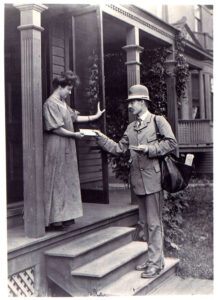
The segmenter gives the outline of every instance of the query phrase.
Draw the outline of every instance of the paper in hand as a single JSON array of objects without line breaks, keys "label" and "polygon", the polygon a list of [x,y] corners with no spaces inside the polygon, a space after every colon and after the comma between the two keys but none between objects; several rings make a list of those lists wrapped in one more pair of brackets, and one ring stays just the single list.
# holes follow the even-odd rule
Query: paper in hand
[{"label": "paper in hand", "polygon": [[86,136],[97,136],[96,132],[94,130],[90,129],[80,129],[80,133],[82,133]]},{"label": "paper in hand", "polygon": [[139,146],[133,145],[129,145],[129,149],[138,151],[142,151],[141,150],[140,148],[137,147]]},{"label": "paper in hand", "polygon": [[130,149],[135,151],[144,152],[147,146],[145,145],[137,145],[139,146],[134,145],[130,145],[129,148]]}]

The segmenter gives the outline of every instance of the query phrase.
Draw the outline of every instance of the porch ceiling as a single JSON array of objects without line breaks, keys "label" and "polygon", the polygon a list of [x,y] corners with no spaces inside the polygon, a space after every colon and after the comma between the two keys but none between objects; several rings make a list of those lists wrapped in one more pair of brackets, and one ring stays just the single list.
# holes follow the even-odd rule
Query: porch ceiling
[{"label": "porch ceiling", "polygon": [[[111,49],[112,45],[118,45],[125,46],[126,44],[126,34],[127,30],[131,27],[131,25],[116,18],[104,12],[103,17],[103,26],[104,38],[104,42],[107,47],[109,44]],[[139,44],[146,49],[153,49],[157,47],[164,46],[169,46],[169,45],[166,41],[161,40],[150,34],[141,30],[140,31],[140,39]]]},{"label": "porch ceiling", "polygon": [[[110,15],[103,11],[103,19],[104,41],[105,46],[110,45],[109,48],[113,48],[113,44],[114,45],[126,46],[126,31],[131,25],[117,18]],[[94,5],[88,4],[45,4],[49,9],[43,13],[43,17],[46,18],[46,16],[52,17],[56,16],[65,15],[76,15],[85,10],[90,9]],[[140,42],[144,41],[142,46],[146,49],[147,48],[151,49],[161,45],[166,44],[162,40],[158,39],[151,35],[140,30]]]},{"label": "porch ceiling", "polygon": [[124,46],[125,46],[126,42],[125,40],[126,38],[126,33],[128,26],[128,24],[117,19],[104,13],[103,16],[103,23],[104,41],[105,45],[118,44]]},{"label": "porch ceiling", "polygon": [[90,4],[55,4],[45,4],[47,3],[43,4],[48,7],[48,12],[50,16],[54,16],[62,14],[67,14],[71,13],[73,15],[78,14],[81,10],[90,6]]},{"label": "porch ceiling", "polygon": [[158,37],[153,36],[148,33],[141,30],[140,31],[140,46],[141,46],[145,49],[154,49],[158,47],[168,47],[169,45],[168,43],[164,41],[157,38]]}]

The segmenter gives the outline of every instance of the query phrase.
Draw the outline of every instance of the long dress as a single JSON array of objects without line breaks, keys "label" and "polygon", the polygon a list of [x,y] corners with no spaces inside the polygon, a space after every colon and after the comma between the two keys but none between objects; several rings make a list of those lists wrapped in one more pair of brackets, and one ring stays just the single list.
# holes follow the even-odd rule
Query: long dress
[{"label": "long dress", "polygon": [[73,138],[60,136],[51,131],[62,126],[64,128],[74,132],[73,122],[77,119],[77,113],[69,107],[66,103],[51,96],[46,101],[43,106],[44,130],[44,196],[45,218],[45,227],[54,222],[60,222],[81,217],[83,214],[79,176],[75,141]]}]

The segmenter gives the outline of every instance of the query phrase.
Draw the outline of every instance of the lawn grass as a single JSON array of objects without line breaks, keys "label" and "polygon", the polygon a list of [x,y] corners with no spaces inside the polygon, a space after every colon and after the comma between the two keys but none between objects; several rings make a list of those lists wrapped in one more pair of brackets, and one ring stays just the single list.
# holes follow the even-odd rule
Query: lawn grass
[{"label": "lawn grass", "polygon": [[179,250],[171,252],[168,249],[166,254],[172,256],[180,258],[180,263],[178,271],[178,275],[184,278],[189,277],[205,279],[213,279],[213,190],[212,186],[206,183],[204,186],[196,184],[196,185],[186,188],[185,192],[188,197],[188,207],[184,209],[183,215],[184,221],[182,225],[182,229],[184,233],[184,238],[177,241],[179,245]]}]

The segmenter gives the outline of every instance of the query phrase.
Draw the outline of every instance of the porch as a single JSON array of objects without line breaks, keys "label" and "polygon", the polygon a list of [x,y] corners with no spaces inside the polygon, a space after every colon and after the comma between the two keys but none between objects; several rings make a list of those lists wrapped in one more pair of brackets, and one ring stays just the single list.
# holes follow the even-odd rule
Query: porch
[{"label": "porch", "polygon": [[[9,254],[20,249],[24,247],[28,247],[35,244],[48,240],[51,238],[64,236],[65,235],[74,232],[73,235],[77,235],[77,231],[81,233],[97,228],[99,223],[101,222],[105,223],[101,225],[107,225],[114,222],[118,220],[120,215],[130,216],[134,216],[132,220],[129,225],[135,225],[137,222],[138,206],[131,203],[131,197],[130,190],[121,186],[121,183],[119,188],[112,188],[109,193],[110,197],[110,204],[84,203],[83,204],[84,215],[76,220],[76,223],[68,228],[67,231],[47,232],[44,237],[38,238],[29,238],[24,235],[24,230],[23,225],[16,226],[8,229],[8,250]],[[121,224],[117,224],[118,226]]]},{"label": "porch", "polygon": [[[53,232],[46,232],[45,236],[38,238],[26,238],[23,225],[16,226],[8,230],[8,277],[9,291],[12,296],[14,296],[16,292],[18,296],[44,295],[48,295],[49,291],[48,282],[46,276],[44,252],[55,246],[71,241],[76,238],[84,236],[90,233],[95,232],[101,229],[113,226],[123,226],[132,227],[136,225],[138,220],[138,206],[131,204],[131,197],[130,190],[122,188],[120,189],[111,189],[109,194],[110,196],[110,204],[83,203],[84,213],[83,217],[76,219],[76,223],[65,231]],[[29,285],[25,286],[24,282],[21,281],[22,277]]]},{"label": "porch", "polygon": [[213,141],[213,135],[212,131],[213,127],[212,122],[213,121],[205,119],[201,119],[195,120],[197,119],[193,120],[179,120],[178,123],[178,137],[179,145],[182,147],[189,145],[187,146],[192,147],[197,147],[202,146],[209,147],[212,145]]},{"label": "porch", "polygon": [[192,120],[178,120],[178,133],[179,151],[181,154],[192,153],[195,155],[194,163],[195,169],[195,174],[202,175],[213,176],[213,125],[211,120],[203,119],[196,119]]}]

